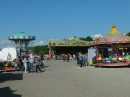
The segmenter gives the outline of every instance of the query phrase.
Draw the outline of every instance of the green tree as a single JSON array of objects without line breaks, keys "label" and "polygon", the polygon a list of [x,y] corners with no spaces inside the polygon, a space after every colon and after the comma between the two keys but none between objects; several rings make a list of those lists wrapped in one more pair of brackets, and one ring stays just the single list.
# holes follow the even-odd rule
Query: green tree
[{"label": "green tree", "polygon": [[81,37],[79,38],[80,40],[89,41],[93,41],[92,37],[88,36],[85,38]]},{"label": "green tree", "polygon": [[81,40],[84,40],[85,42],[86,39],[82,37],[78,38]]},{"label": "green tree", "polygon": [[130,32],[129,31],[126,35],[126,36],[130,36]]},{"label": "green tree", "polygon": [[93,38],[89,36],[87,36],[86,39],[86,41],[93,41]]},{"label": "green tree", "polygon": [[40,54],[40,51],[39,46],[35,46],[33,50],[34,53],[38,55]]},{"label": "green tree", "polygon": [[48,45],[44,45],[46,46],[35,46],[33,49],[33,51],[34,53],[39,55],[44,54],[48,54],[49,52],[49,50]]}]

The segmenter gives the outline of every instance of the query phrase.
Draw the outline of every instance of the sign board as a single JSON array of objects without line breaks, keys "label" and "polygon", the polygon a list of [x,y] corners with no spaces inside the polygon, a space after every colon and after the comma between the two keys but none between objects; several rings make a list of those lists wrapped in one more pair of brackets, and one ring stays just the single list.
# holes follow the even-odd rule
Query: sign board
[{"label": "sign board", "polygon": [[89,48],[88,51],[88,61],[89,65],[92,65],[96,63],[96,55],[97,49],[95,48]]}]

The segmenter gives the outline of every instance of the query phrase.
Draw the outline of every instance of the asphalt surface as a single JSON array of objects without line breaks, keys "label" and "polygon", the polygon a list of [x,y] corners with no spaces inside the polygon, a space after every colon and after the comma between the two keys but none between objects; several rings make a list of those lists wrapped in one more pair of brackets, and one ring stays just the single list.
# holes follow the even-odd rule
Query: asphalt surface
[{"label": "asphalt surface", "polygon": [[52,60],[48,61],[45,61],[47,66],[48,67],[42,68],[43,72],[41,73],[30,73],[26,74],[19,71],[20,72],[7,72],[0,74],[0,97],[130,97],[130,68],[125,67],[123,68],[95,68],[94,66],[84,67],[80,69],[81,68],[76,68],[76,61],[66,62],[65,62],[61,60]]}]

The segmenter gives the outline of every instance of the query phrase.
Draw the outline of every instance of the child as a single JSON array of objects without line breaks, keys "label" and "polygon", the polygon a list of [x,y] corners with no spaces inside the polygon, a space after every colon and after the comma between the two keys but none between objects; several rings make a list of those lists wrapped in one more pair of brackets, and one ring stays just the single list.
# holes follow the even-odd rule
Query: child
[{"label": "child", "polygon": [[15,71],[17,71],[18,64],[16,62],[14,65]]}]

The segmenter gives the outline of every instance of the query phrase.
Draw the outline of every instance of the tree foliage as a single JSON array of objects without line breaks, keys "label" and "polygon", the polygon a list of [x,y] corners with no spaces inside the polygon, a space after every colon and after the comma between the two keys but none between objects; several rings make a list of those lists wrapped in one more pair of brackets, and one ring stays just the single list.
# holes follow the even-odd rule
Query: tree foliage
[{"label": "tree foliage", "polygon": [[86,38],[82,38],[82,37],[78,39],[80,39],[86,41],[93,41],[92,37],[88,36]]},{"label": "tree foliage", "polygon": [[126,36],[130,36],[130,32],[129,31],[126,35]]},{"label": "tree foliage", "polygon": [[93,41],[93,38],[89,36],[87,36],[86,39],[86,41]]},{"label": "tree foliage", "polygon": [[46,46],[39,46],[31,47],[30,50],[34,51],[32,52],[38,55],[44,54],[48,54],[49,52],[49,50],[48,45],[44,45]]}]

